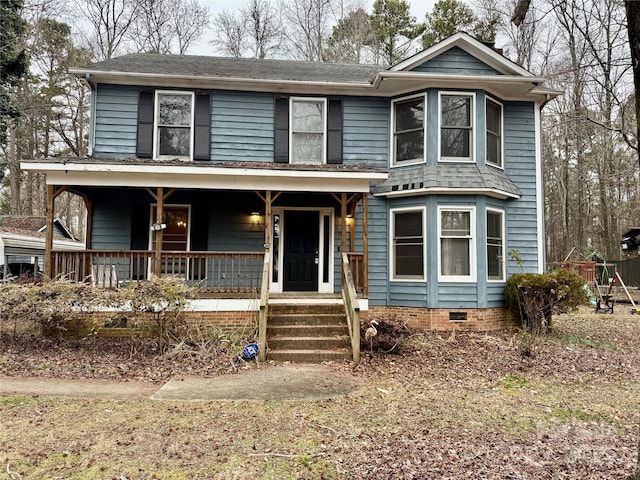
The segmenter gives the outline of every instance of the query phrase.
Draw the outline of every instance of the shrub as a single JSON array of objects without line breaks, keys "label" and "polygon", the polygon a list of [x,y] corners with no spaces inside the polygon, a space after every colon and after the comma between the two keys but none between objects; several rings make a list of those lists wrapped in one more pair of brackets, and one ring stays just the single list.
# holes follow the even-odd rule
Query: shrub
[{"label": "shrub", "polygon": [[[406,323],[395,317],[374,318],[372,321],[361,324],[361,332],[360,336],[361,342],[361,351],[379,351],[386,354],[401,354],[406,345],[407,341],[411,337],[411,332]],[[372,333],[375,329],[375,335],[367,339],[366,330],[373,327]]]},{"label": "shrub", "polygon": [[131,310],[134,315],[143,314],[150,318],[154,329],[153,333],[157,338],[160,350],[164,352],[168,341],[182,338],[187,332],[187,326],[182,314],[185,310],[190,294],[190,290],[182,279],[169,276],[161,278],[155,277],[148,281],[136,283],[124,290],[128,296]]},{"label": "shrub", "polygon": [[127,299],[116,291],[105,289],[94,288],[82,283],[75,283],[65,280],[60,280],[51,282],[26,284],[9,282],[0,283],[0,326],[9,326],[15,335],[19,330],[28,331],[38,327],[47,332],[57,334],[62,333],[85,319],[87,312],[106,307],[122,307]]},{"label": "shrub", "polygon": [[555,313],[562,313],[573,310],[579,305],[587,303],[588,299],[585,290],[583,289],[584,281],[578,274],[565,270],[558,270],[551,272],[546,272],[542,274],[522,273],[512,275],[507,281],[504,293],[507,306],[514,315],[521,320],[523,329],[529,332],[548,331],[551,325],[551,316]]}]

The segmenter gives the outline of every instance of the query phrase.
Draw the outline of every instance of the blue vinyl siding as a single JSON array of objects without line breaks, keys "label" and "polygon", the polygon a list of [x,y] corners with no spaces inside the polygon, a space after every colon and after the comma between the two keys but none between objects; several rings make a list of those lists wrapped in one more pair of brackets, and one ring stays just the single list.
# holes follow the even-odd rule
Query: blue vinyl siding
[{"label": "blue vinyl siding", "polygon": [[344,164],[366,164],[371,167],[387,169],[389,153],[389,134],[390,100],[373,98],[357,98],[353,97],[344,99],[343,104],[343,154]]},{"label": "blue vinyl siding", "polygon": [[128,207],[128,204],[118,203],[106,198],[96,199],[94,201],[92,232],[92,248],[100,250],[127,250],[131,248],[131,212]]},{"label": "blue vinyl siding", "polygon": [[[516,201],[505,202],[507,249],[517,249],[524,262],[524,270],[536,272],[538,255],[537,234],[536,176],[534,106],[532,102],[504,102],[504,154],[505,172],[521,191],[523,196]],[[507,258],[507,276],[518,272],[519,268],[512,259]]]},{"label": "blue vinyl siding", "polygon": [[274,104],[273,95],[267,94],[240,92],[213,92],[212,97],[212,122],[211,157],[213,161],[273,161],[274,155]]},{"label": "blue vinyl siding", "polygon": [[460,74],[479,75],[500,75],[501,73],[458,47],[454,47],[448,50],[418,66],[415,67],[411,70],[415,72],[438,73]]},{"label": "blue vinyl siding", "polygon": [[139,91],[137,87],[108,85],[100,84],[97,88],[97,92],[95,96],[95,123],[93,156],[100,158],[131,158],[136,156],[137,115]]},{"label": "blue vinyl siding", "polygon": [[387,305],[389,293],[389,284],[388,280],[389,276],[388,268],[389,262],[388,256],[389,252],[388,245],[388,221],[389,215],[386,198],[369,196],[369,202],[368,206],[369,214],[369,229],[368,233],[369,241],[369,301],[371,305]]}]

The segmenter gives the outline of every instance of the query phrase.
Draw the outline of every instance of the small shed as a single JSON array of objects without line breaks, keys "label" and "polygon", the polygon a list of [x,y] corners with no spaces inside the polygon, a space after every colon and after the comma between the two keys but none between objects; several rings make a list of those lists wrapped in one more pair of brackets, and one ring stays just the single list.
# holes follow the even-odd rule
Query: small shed
[{"label": "small shed", "polygon": [[[0,216],[0,278],[5,278],[22,274],[35,274],[43,271],[45,247],[46,218],[37,216]],[[74,237],[61,220],[57,219],[53,222],[54,232],[53,248],[63,250],[84,250],[84,243]]]}]

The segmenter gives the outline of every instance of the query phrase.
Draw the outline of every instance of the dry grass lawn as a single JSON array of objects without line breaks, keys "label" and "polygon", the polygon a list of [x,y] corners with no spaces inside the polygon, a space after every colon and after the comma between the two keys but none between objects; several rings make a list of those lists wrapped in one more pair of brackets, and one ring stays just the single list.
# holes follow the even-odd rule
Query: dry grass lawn
[{"label": "dry grass lawn", "polygon": [[[627,479],[634,471],[640,434],[640,317],[583,314],[555,318],[554,333],[537,341],[533,358],[523,358],[519,352],[520,335],[512,332],[479,333],[431,333],[413,336],[400,355],[365,354],[361,365],[331,364],[330,368],[362,378],[365,388],[341,398],[311,402],[307,401],[222,402],[112,401],[53,399],[38,397],[0,397],[0,478],[21,479],[408,479]],[[20,353],[0,351],[0,375],[15,375]]]}]

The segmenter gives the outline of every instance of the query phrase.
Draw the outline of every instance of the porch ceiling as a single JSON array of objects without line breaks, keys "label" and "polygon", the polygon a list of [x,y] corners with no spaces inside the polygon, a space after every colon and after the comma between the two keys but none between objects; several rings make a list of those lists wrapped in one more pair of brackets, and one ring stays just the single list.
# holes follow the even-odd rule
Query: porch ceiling
[{"label": "porch ceiling", "polygon": [[355,167],[328,166],[287,168],[273,164],[266,166],[261,164],[238,166],[215,164],[203,164],[182,162],[176,163],[159,163],[151,161],[122,163],[112,159],[104,160],[90,159],[69,161],[50,160],[44,161],[25,161],[21,163],[21,169],[46,174],[48,185],[100,186],[107,187],[156,187],[235,190],[263,190],[325,192],[369,192],[370,183],[378,183],[386,180],[388,173]]}]

